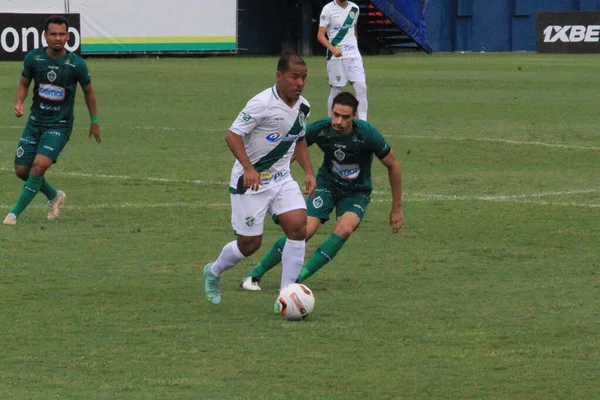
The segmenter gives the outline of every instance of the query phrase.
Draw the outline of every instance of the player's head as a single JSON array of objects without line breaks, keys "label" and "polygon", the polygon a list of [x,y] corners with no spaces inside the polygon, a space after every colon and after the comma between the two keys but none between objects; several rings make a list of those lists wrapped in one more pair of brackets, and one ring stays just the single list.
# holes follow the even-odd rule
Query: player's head
[{"label": "player's head", "polygon": [[358,103],[359,103],[356,97],[351,92],[342,92],[335,96],[332,103],[331,116],[331,123],[333,131],[339,135],[349,134],[352,130],[352,125],[357,113]]},{"label": "player's head", "polygon": [[284,101],[291,103],[295,103],[302,93],[307,77],[307,67],[305,61],[299,56],[295,54],[284,54],[278,61],[276,77],[277,77],[277,86],[279,94],[282,96]]},{"label": "player's head", "polygon": [[56,51],[62,51],[68,40],[69,36],[68,32],[69,28],[69,22],[65,17],[61,16],[51,16],[45,20],[44,25],[44,36],[49,48]]}]

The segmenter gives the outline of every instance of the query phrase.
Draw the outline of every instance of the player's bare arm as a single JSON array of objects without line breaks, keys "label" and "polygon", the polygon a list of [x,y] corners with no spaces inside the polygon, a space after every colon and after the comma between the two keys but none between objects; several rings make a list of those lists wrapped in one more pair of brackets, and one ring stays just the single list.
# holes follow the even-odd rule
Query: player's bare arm
[{"label": "player's bare arm", "polygon": [[14,108],[14,112],[15,116],[19,118],[24,115],[24,107],[23,103],[28,95],[28,90],[32,79],[25,78],[22,75],[16,90],[16,99]]},{"label": "player's bare arm", "polygon": [[397,233],[399,231],[403,224],[402,198],[401,197],[402,185],[401,170],[400,165],[392,151],[390,151],[388,155],[380,160],[386,167],[388,171],[388,175],[392,194],[392,206],[390,214],[390,224],[393,233]]},{"label": "player's bare arm", "polygon": [[247,155],[242,137],[232,131],[228,131],[226,135],[226,142],[232,153],[240,163],[244,169],[243,179],[244,181],[244,187],[253,190],[257,190],[261,183],[260,176],[254,167]]},{"label": "player's bare arm", "polygon": [[316,189],[316,181],[312,167],[309,154],[307,145],[306,140],[300,140],[296,142],[294,154],[295,159],[305,172],[305,190],[304,194],[312,195]]},{"label": "player's bare arm", "polygon": [[89,138],[94,137],[97,143],[101,143],[102,140],[101,135],[101,130],[99,125],[97,121],[97,113],[96,96],[91,83],[86,84],[88,85],[82,85],[82,89],[84,94],[85,101],[91,118],[91,123],[89,129]]},{"label": "player's bare arm", "polygon": [[326,35],[327,28],[325,27],[319,27],[318,33],[317,34],[317,38],[319,42],[323,46],[331,52],[335,57],[339,57],[343,55],[342,51],[338,49],[332,45],[331,44],[327,38]]}]

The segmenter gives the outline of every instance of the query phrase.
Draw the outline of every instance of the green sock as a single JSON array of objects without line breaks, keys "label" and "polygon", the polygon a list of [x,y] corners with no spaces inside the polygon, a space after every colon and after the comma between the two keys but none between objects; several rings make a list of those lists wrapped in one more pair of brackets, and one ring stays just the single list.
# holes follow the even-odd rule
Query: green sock
[{"label": "green sock", "polygon": [[346,240],[335,234],[331,234],[329,238],[318,247],[313,254],[308,263],[303,266],[298,276],[298,281],[302,282],[315,273],[336,256],[336,255],[343,246]]},{"label": "green sock", "polygon": [[39,191],[43,181],[45,177],[41,176],[34,176],[30,174],[26,182],[16,203],[10,211],[10,213],[14,213],[17,216],[21,214],[30,203]]},{"label": "green sock", "polygon": [[245,276],[252,277],[260,280],[265,273],[274,267],[281,262],[283,249],[286,241],[286,235],[277,240],[267,254],[264,256],[256,267]]},{"label": "green sock", "polygon": [[43,193],[47,198],[49,201],[55,199],[57,195],[58,194],[56,189],[49,183],[47,179],[43,178],[43,180],[39,191]]}]

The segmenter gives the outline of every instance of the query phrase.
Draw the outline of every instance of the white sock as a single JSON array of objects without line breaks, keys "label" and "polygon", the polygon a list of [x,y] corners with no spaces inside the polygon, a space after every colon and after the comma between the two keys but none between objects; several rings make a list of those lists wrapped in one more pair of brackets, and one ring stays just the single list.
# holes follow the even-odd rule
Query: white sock
[{"label": "white sock", "polygon": [[330,88],[330,92],[329,97],[327,103],[328,106],[327,115],[331,116],[331,113],[333,102],[334,97],[338,94],[342,92],[342,88],[341,87],[337,87],[331,86]]},{"label": "white sock", "polygon": [[296,282],[299,273],[303,265],[305,253],[305,240],[294,240],[286,239],[286,240],[282,255],[282,266],[283,266],[281,282],[281,288]]},{"label": "white sock", "polygon": [[211,267],[211,271],[215,276],[220,277],[223,272],[229,269],[234,267],[238,262],[245,258],[245,257],[240,251],[237,245],[237,241],[232,241],[224,246],[221,252],[216,261],[214,261]]},{"label": "white sock", "polygon": [[356,82],[355,81],[353,85],[356,93],[356,96],[359,102],[358,107],[358,118],[362,120],[367,121],[368,100],[367,99],[367,87],[365,82]]}]

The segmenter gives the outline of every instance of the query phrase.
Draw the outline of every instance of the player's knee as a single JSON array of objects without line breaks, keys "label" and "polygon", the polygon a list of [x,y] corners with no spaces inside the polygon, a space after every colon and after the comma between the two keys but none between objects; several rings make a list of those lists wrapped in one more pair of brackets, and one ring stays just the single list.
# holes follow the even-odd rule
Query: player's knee
[{"label": "player's knee", "polygon": [[348,240],[354,230],[350,228],[346,227],[336,227],[336,230],[335,228],[334,233],[338,236],[339,236],[345,240]]},{"label": "player's knee", "polygon": [[262,236],[238,236],[237,243],[239,249],[242,254],[247,257],[255,253],[260,247],[262,243]]},{"label": "player's knee", "polygon": [[362,96],[366,96],[367,91],[367,87],[366,82],[360,81],[358,81],[353,83],[354,88],[358,97]]},{"label": "player's knee", "polygon": [[334,96],[342,92],[343,88],[338,86],[330,86],[330,93],[333,97]]},{"label": "player's knee", "polygon": [[25,181],[28,179],[29,173],[29,168],[23,167],[25,166],[15,166],[15,175],[20,179],[24,181]]}]

